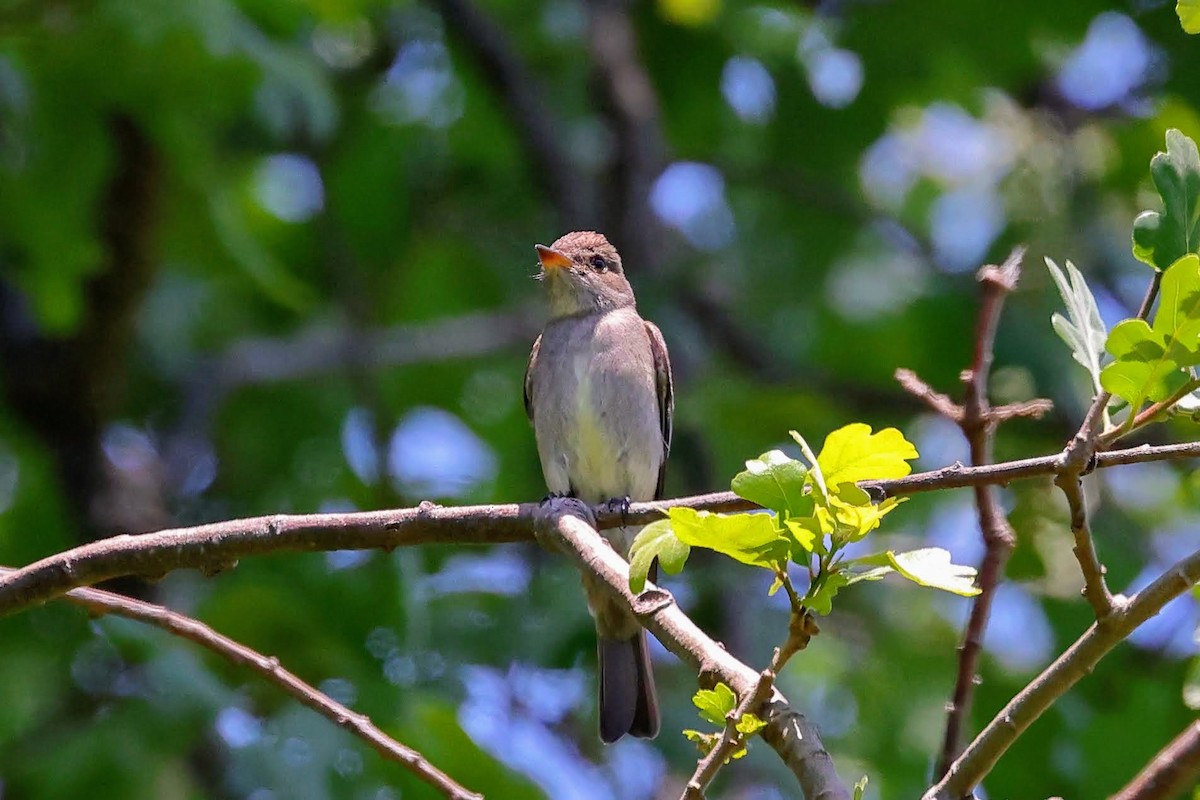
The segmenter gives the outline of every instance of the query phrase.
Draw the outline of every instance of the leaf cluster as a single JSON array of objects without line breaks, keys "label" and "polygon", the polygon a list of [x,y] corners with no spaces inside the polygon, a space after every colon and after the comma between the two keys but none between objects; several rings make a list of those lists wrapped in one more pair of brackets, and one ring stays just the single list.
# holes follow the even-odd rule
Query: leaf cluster
[{"label": "leaf cluster", "polygon": [[725,515],[679,507],[671,509],[667,518],[645,526],[631,548],[630,589],[642,592],[651,566],[656,558],[666,574],[680,573],[693,547],[707,548],[747,565],[772,571],[776,578],[771,593],[785,586],[792,592],[788,570],[793,563],[809,570],[809,584],[805,594],[792,599],[818,614],[829,614],[836,593],[847,586],[895,572],[919,584],[969,596],[979,591],[973,586],[974,569],[951,564],[949,553],[936,547],[898,554],[889,551],[851,559],[843,558],[843,550],[878,528],[884,518],[902,503],[904,498],[888,498],[876,504],[858,482],[903,477],[911,471],[910,461],[919,454],[899,430],[890,427],[874,434],[867,424],[855,423],[829,433],[819,454],[814,456],[806,441],[795,430],[790,433],[807,457],[807,463],[775,449],[745,463],[747,468],[732,479],[732,490],[741,497],[762,506],[764,511]]},{"label": "leaf cluster", "polygon": [[[1200,387],[1193,369],[1200,364],[1200,154],[1194,141],[1174,128],[1166,133],[1166,151],[1155,154],[1150,167],[1151,178],[1162,202],[1162,211],[1150,210],[1140,213],[1133,224],[1132,255],[1153,269],[1160,299],[1152,317],[1145,308],[1139,317],[1124,320],[1108,331],[1099,316],[1095,300],[1079,271],[1068,261],[1065,274],[1050,258],[1046,261],[1068,310],[1069,319],[1057,313],[1051,318],[1055,331],[1071,348],[1074,359],[1087,369],[1097,390],[1107,391],[1127,412],[1119,427],[1106,431],[1115,436],[1124,435],[1173,407],[1195,408],[1196,399],[1187,397]],[[1110,428],[1106,408],[1105,427]],[[1142,415],[1147,404],[1154,404]]]},{"label": "leaf cluster", "polygon": [[[699,710],[700,717],[720,729],[715,732],[704,732],[692,729],[685,729],[682,733],[706,755],[717,745],[731,715],[735,713],[738,702],[736,695],[728,685],[718,682],[714,689],[700,689],[692,698],[693,703]],[[766,726],[766,722],[755,714],[747,712],[741,715],[734,724],[739,737],[739,742],[730,752],[724,763],[741,758],[747,753],[745,739],[753,735]]]}]

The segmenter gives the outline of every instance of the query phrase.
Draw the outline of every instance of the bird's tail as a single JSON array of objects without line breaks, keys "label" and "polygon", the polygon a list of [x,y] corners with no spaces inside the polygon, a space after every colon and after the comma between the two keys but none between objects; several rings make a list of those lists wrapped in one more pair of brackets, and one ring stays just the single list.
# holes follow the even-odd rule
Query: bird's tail
[{"label": "bird's tail", "polygon": [[641,630],[633,638],[621,640],[598,638],[599,668],[599,714],[601,739],[606,743],[614,742],[627,733],[640,738],[654,738],[660,730],[660,719],[657,698],[645,631]]}]

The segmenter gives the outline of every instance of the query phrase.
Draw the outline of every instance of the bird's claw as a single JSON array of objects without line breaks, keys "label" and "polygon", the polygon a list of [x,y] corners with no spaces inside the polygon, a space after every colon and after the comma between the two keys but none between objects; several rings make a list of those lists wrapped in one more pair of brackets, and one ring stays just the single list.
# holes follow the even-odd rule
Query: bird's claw
[{"label": "bird's claw", "polygon": [[619,513],[621,521],[622,527],[626,526],[631,505],[631,497],[627,496],[610,498],[606,503],[606,508],[609,513]]}]

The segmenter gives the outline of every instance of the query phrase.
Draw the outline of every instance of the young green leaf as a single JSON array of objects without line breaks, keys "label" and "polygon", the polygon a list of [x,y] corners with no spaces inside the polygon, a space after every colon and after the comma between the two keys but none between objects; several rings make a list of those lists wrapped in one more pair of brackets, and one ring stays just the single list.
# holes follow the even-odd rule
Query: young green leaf
[{"label": "young green leaf", "polygon": [[1157,402],[1165,399],[1185,384],[1190,376],[1185,368],[1200,364],[1200,256],[1189,254],[1179,259],[1163,272],[1159,306],[1151,326],[1139,319],[1126,320],[1114,327],[1106,344],[1107,349],[1117,359],[1102,370],[1101,383],[1105,389],[1130,403],[1132,409],[1137,410],[1146,399]]},{"label": "young green leaf", "polygon": [[[841,544],[858,541],[879,526],[882,518],[908,499],[891,497],[876,505],[868,500],[865,504],[844,502],[841,498],[844,492],[830,497],[829,512],[835,521],[835,529],[833,536],[836,543]],[[861,493],[855,484],[843,484],[842,487],[851,487]]]},{"label": "young green leaf", "polygon": [[738,732],[745,736],[753,735],[766,726],[767,722],[752,713],[744,713],[735,726]]},{"label": "young green leaf", "polygon": [[828,574],[815,592],[810,588],[809,592],[803,599],[803,604],[813,612],[822,615],[827,615],[831,612],[833,599],[841,588],[850,584],[850,576],[843,571],[836,571]]},{"label": "young green leaf", "polygon": [[788,519],[785,523],[785,531],[793,542],[791,557],[794,562],[802,563],[807,553],[811,553],[817,548],[823,532],[816,517],[809,516]]},{"label": "young green leaf", "polygon": [[1105,367],[1100,375],[1103,389],[1128,402],[1134,414],[1147,399],[1155,402],[1165,399],[1188,380],[1181,367],[1171,356],[1168,340],[1141,319],[1129,319],[1117,324],[1110,333],[1106,347],[1116,360]]},{"label": "young green leaf", "polygon": [[919,456],[915,448],[896,428],[886,428],[873,435],[869,425],[862,423],[854,423],[829,433],[817,461],[830,491],[842,483],[853,483],[863,480],[878,480],[903,477],[910,473],[912,466],[906,462]]},{"label": "young green leaf", "polygon": [[751,513],[723,515],[676,506],[669,511],[673,531],[680,541],[693,547],[702,547],[719,552],[745,564],[771,569],[786,563],[789,557],[789,540],[777,526],[776,517],[763,513]]},{"label": "young green leaf", "polygon": [[803,490],[808,471],[801,462],[786,456],[781,450],[772,450],[755,459],[746,461],[746,470],[737,474],[732,481],[731,488],[738,496],[781,514],[785,512],[791,515],[805,515],[811,513],[813,501]]},{"label": "young green leaf", "polygon": [[973,582],[977,572],[973,567],[953,564],[949,552],[941,548],[931,547],[897,554],[889,551],[885,554],[894,569],[906,578],[920,585],[943,590],[966,597],[978,595],[981,591]]},{"label": "young green leaf", "polygon": [[863,800],[868,782],[868,777],[864,775],[854,786],[853,796],[852,800]]},{"label": "young green leaf", "polygon": [[1167,151],[1158,153],[1152,158],[1150,168],[1152,179],[1163,201],[1163,212],[1145,211],[1135,219],[1133,231],[1133,255],[1156,270],[1164,270],[1184,255],[1196,252],[1200,239],[1200,155],[1195,142],[1176,129],[1169,129],[1166,134]]},{"label": "young green leaf", "polygon": [[669,574],[678,574],[682,569],[690,553],[690,547],[678,539],[673,530],[670,518],[649,523],[641,529],[630,548],[630,561],[629,584],[631,592],[638,593],[643,592],[653,561],[657,558],[663,570]]},{"label": "young green leaf", "polygon": [[1068,260],[1066,264],[1066,276],[1053,260],[1047,257],[1045,261],[1069,314],[1069,319],[1056,312],[1051,317],[1052,327],[1071,349],[1074,359],[1088,371],[1092,378],[1093,386],[1098,393],[1101,389],[1100,375],[1108,331],[1102,320],[1094,297],[1078,269]]},{"label": "young green leaf", "polygon": [[695,706],[699,709],[700,715],[703,719],[715,725],[725,726],[727,715],[735,709],[737,702],[736,696],[730,687],[720,681],[712,690],[702,689],[697,691],[692,699]]},{"label": "young green leaf", "polygon": [[701,753],[707,755],[716,745],[720,739],[721,733],[706,733],[692,729],[684,729],[682,732],[685,737],[696,744]]},{"label": "young green leaf", "polygon": [[1177,15],[1184,31],[1189,34],[1196,34],[1200,33],[1200,0],[1178,0],[1176,7]]}]

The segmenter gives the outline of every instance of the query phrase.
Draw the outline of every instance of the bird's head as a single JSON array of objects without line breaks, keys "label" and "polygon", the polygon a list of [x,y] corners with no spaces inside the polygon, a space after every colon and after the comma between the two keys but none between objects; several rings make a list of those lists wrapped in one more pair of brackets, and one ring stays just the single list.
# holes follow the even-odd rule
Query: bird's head
[{"label": "bird's head", "polygon": [[633,306],[635,302],[632,289],[624,275],[620,257],[616,250],[602,234],[589,231],[567,233],[548,247],[538,244],[536,248],[541,268],[538,278],[546,284],[552,315],[556,318]]}]

